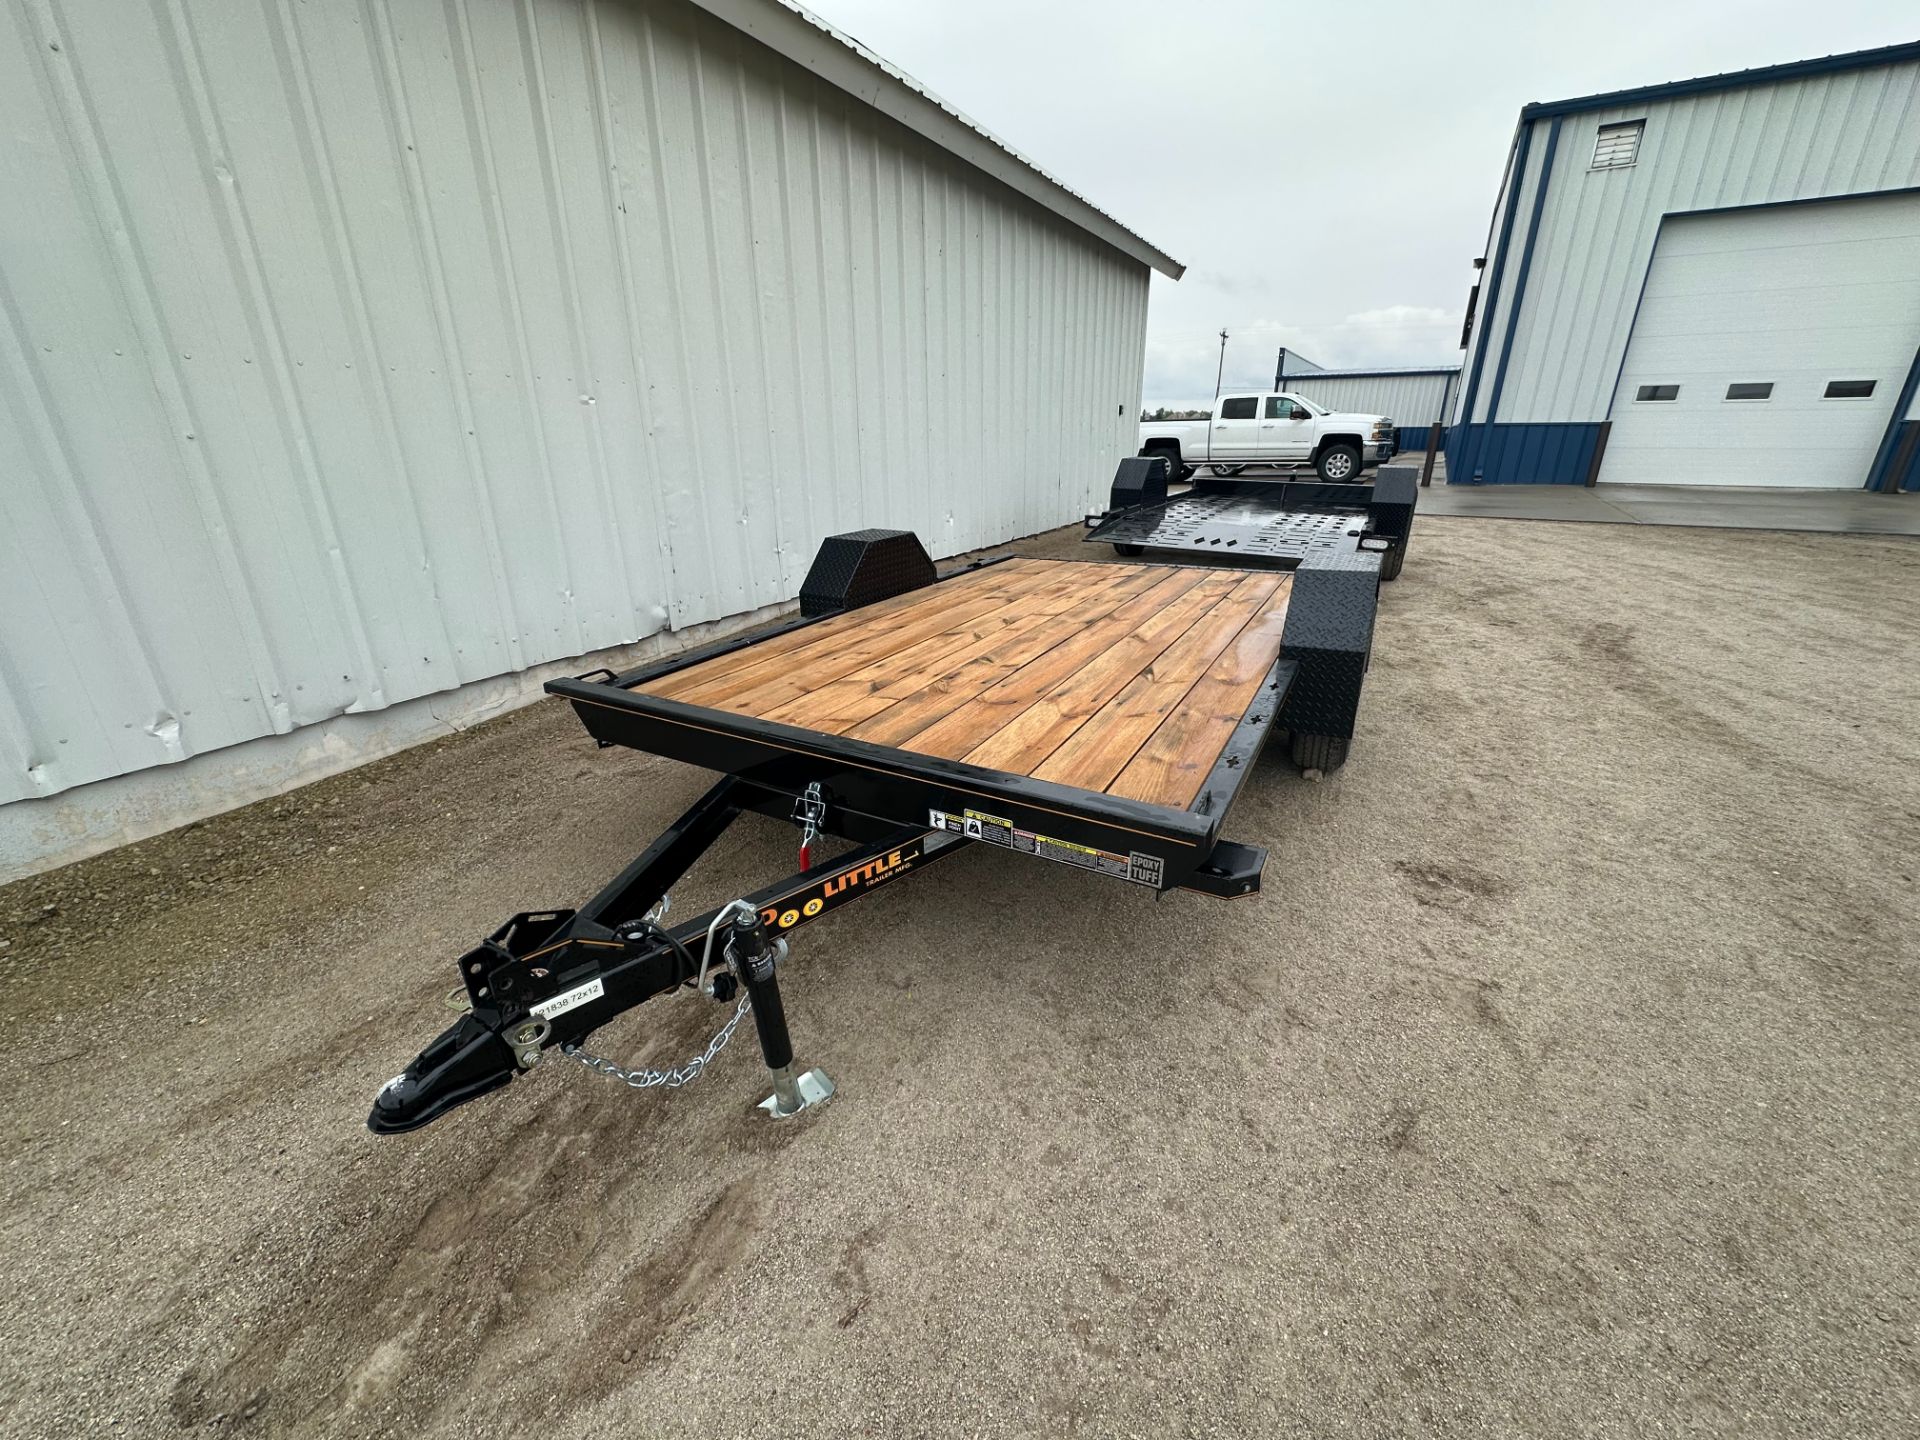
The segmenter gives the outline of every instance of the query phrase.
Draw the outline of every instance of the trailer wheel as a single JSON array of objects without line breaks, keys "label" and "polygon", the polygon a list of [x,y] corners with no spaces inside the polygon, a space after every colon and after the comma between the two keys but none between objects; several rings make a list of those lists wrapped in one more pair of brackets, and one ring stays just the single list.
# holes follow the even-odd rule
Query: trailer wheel
[{"label": "trailer wheel", "polygon": [[1227,465],[1215,464],[1211,466],[1214,475],[1222,477],[1231,477],[1239,475],[1247,468],[1244,464],[1231,464]]},{"label": "trailer wheel", "polygon": [[1129,558],[1137,557],[1143,554],[1145,547],[1138,544],[1120,543],[1116,542],[1113,547],[1117,555]]},{"label": "trailer wheel", "polygon": [[1294,765],[1302,770],[1318,770],[1325,773],[1335,770],[1347,760],[1350,738],[1294,733],[1291,737],[1290,755]]},{"label": "trailer wheel", "polygon": [[1357,449],[1347,444],[1335,444],[1324,449],[1317,458],[1316,467],[1319,477],[1324,481],[1332,483],[1350,482],[1358,478],[1361,468],[1361,457]]},{"label": "trailer wheel", "polygon": [[1405,542],[1395,544],[1382,555],[1380,577],[1382,581],[1390,581],[1398,577],[1401,572],[1405,554]]}]

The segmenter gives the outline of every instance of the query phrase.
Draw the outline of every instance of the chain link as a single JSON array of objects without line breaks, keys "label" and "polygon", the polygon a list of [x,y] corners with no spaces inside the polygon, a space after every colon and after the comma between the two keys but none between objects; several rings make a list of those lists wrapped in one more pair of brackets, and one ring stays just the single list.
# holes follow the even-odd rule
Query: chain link
[{"label": "chain link", "polygon": [[609,1059],[593,1055],[574,1043],[562,1045],[562,1053],[600,1075],[617,1080],[634,1089],[661,1088],[677,1089],[698,1079],[728,1043],[735,1029],[751,1008],[750,997],[744,993],[732,1015],[715,1035],[703,1054],[691,1058],[684,1066],[660,1070],[643,1067],[626,1068]]}]

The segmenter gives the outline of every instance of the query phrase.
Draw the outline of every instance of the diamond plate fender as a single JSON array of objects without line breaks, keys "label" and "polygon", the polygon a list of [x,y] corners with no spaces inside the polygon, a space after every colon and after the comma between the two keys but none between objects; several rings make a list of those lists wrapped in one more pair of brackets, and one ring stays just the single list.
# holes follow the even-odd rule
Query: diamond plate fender
[{"label": "diamond plate fender", "polygon": [[1368,507],[1370,528],[1375,534],[1392,538],[1403,549],[1409,536],[1418,494],[1418,470],[1416,466],[1382,466],[1377,473]]},{"label": "diamond plate fender", "polygon": [[928,585],[936,580],[934,564],[913,532],[901,530],[868,529],[826,537],[821,544],[800,591],[801,615],[812,618],[863,606]]},{"label": "diamond plate fender", "polygon": [[1313,555],[1294,572],[1282,637],[1281,657],[1297,661],[1299,669],[1275,723],[1294,733],[1351,738],[1373,637],[1380,577],[1380,555],[1368,551],[1343,555]]},{"label": "diamond plate fender", "polygon": [[1166,501],[1170,466],[1164,456],[1130,457],[1119,461],[1110,491],[1110,510],[1122,510],[1145,504],[1157,504]]}]

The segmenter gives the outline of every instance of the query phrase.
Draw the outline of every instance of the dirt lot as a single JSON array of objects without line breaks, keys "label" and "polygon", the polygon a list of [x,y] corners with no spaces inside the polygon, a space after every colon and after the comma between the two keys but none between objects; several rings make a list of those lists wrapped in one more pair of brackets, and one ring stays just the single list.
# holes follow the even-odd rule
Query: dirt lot
[{"label": "dirt lot", "polygon": [[[12,1270],[0,1307],[0,1426],[9,1434],[832,1436],[1477,1434],[1895,1436],[1920,1430],[1920,885],[1920,547],[1910,541],[1428,519],[1385,603],[1354,760],[1319,785],[1265,761],[1229,829],[1272,850],[1263,896],[1243,905],[1145,893],[1010,855],[975,849],[802,932],[785,988],[798,1047],[843,1087],[825,1111],[776,1128],[753,1113],[764,1078],[746,1035],[701,1084],[667,1098],[633,1095],[558,1063],[413,1136],[375,1140],[362,1126],[373,1092],[443,1025],[453,956],[514,910],[582,900],[707,784],[702,773],[589,742],[555,702],[248,810],[0,891],[0,1008],[13,1041],[1,1231]],[[792,833],[758,821],[739,828],[677,899],[681,915],[785,873]],[[600,1036],[610,1052],[666,1060],[698,1049],[718,1012],[690,998],[643,1008]],[[1068,531],[1019,548],[1071,554]]]}]

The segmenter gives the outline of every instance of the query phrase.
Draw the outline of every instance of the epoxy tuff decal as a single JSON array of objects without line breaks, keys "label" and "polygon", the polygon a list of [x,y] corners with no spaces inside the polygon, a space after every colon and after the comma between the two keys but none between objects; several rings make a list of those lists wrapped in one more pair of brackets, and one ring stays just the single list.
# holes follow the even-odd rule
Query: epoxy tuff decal
[{"label": "epoxy tuff decal", "polygon": [[929,811],[929,827],[961,834],[968,838],[1027,853],[1159,889],[1162,883],[1165,865],[1161,858],[1136,851],[1126,854],[1098,849],[1020,829],[1006,819],[970,809],[957,813],[935,809]]}]

